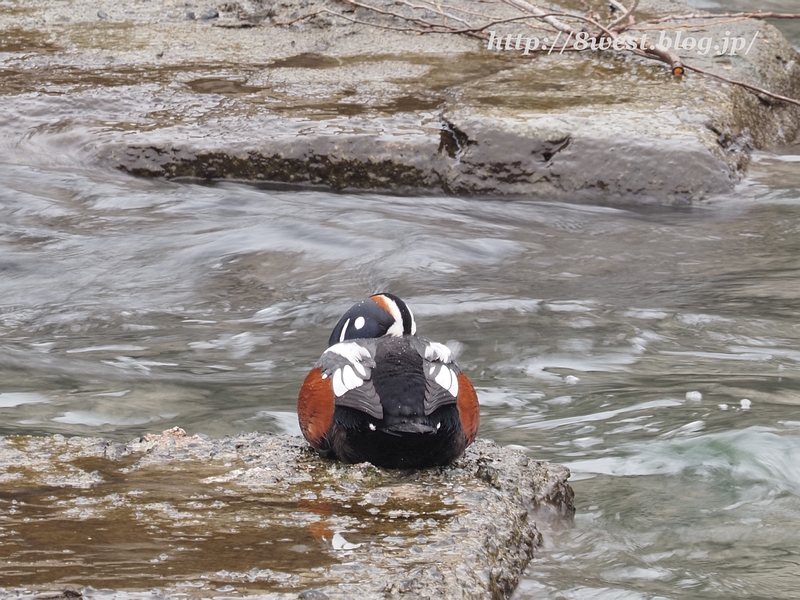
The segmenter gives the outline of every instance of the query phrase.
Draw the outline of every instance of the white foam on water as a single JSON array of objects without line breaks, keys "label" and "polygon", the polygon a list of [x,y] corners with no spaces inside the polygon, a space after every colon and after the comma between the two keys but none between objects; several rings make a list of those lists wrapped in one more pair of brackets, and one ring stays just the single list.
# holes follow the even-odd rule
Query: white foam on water
[{"label": "white foam on water", "polygon": [[576,473],[588,475],[631,476],[666,475],[677,475],[688,472],[711,478],[719,477],[723,481],[738,480],[742,486],[747,482],[764,484],[775,492],[788,492],[800,496],[800,435],[791,435],[784,431],[761,426],[753,426],[744,429],[701,434],[690,437],[666,434],[655,440],[626,444],[616,449],[617,455],[568,462],[567,466]]},{"label": "white foam on water", "polygon": [[114,425],[127,426],[144,424],[158,419],[158,417],[131,417],[127,418],[121,417],[111,416],[92,411],[67,411],[63,415],[53,418],[52,421],[66,424],[91,426]]},{"label": "white foam on water", "polygon": [[627,317],[645,320],[662,320],[669,317],[673,314],[671,313],[659,310],[645,309],[629,309],[622,314]]},{"label": "white foam on water", "polygon": [[271,360],[266,360],[257,362],[245,363],[245,364],[255,370],[263,372],[267,372],[272,371],[275,365],[275,361]]},{"label": "white foam on water", "polygon": [[595,309],[586,305],[591,303],[585,303],[574,301],[557,301],[548,303],[545,305],[548,310],[555,312],[580,312],[578,313],[590,312]]},{"label": "white foam on water", "polygon": [[573,354],[552,354],[542,355],[522,362],[526,375],[539,379],[554,381],[565,381],[562,377],[556,373],[550,372],[550,370],[569,370],[579,372],[615,372],[626,371],[630,365],[637,364],[648,343],[648,339],[642,335],[632,340],[632,345],[628,350],[592,355],[580,351]]},{"label": "white foam on water", "polygon": [[667,351],[661,350],[659,354],[671,356],[682,356],[714,360],[751,361],[753,362],[767,361],[772,358],[772,354],[757,352],[732,353],[693,351]]},{"label": "white foam on water", "polygon": [[490,388],[480,387],[476,389],[479,400],[479,404],[483,407],[498,407],[502,406],[515,407],[522,407],[532,403],[545,397],[545,394],[540,392],[529,393],[525,393],[505,388]]},{"label": "white foam on water", "polygon": [[669,569],[657,568],[628,567],[624,568],[604,571],[604,575],[613,581],[636,580],[664,580],[672,578],[674,575]]},{"label": "white foam on water", "polygon": [[131,369],[142,372],[147,373],[151,372],[151,367],[162,366],[175,367],[179,366],[178,363],[170,363],[146,360],[140,360],[125,356],[118,356],[113,360],[103,360],[99,362],[118,368],[126,370]]},{"label": "white foam on water", "polygon": [[94,346],[67,350],[66,353],[68,354],[109,351],[118,352],[134,352],[147,350],[147,347],[132,345],[121,344],[121,345]]},{"label": "white foam on water", "polygon": [[452,296],[443,297],[433,296],[416,297],[404,298],[409,306],[413,307],[415,317],[425,317],[475,313],[507,311],[512,310],[522,313],[537,312],[542,301],[538,299],[522,298],[498,299],[489,297],[485,298],[466,297],[462,300]]},{"label": "white foam on water", "polygon": [[7,392],[5,393],[0,393],[0,408],[10,408],[26,404],[49,403],[51,399],[41,394],[25,392]]},{"label": "white foam on water", "polygon": [[270,418],[275,424],[280,433],[299,437],[303,435],[299,426],[297,413],[288,411],[265,410],[257,413],[255,418]]},{"label": "white foam on water", "polygon": [[624,413],[673,407],[682,405],[682,402],[670,399],[662,399],[660,400],[650,401],[622,408],[583,415],[535,422],[518,425],[516,427],[522,429],[553,429],[558,427],[586,422],[603,421],[617,416]]},{"label": "white foam on water", "polygon": [[759,346],[729,346],[727,349],[734,353],[738,353],[746,356],[755,355],[763,355],[763,360],[768,360],[776,356],[787,358],[796,362],[800,362],[800,351],[772,346]]},{"label": "white foam on water", "polygon": [[686,313],[678,316],[678,319],[685,324],[693,326],[704,324],[717,323],[733,323],[732,319],[716,316],[715,315],[701,314]]},{"label": "white foam on water", "polygon": [[573,403],[573,397],[569,395],[563,395],[546,400],[545,403],[552,405],[567,405]]},{"label": "white foam on water", "polygon": [[195,350],[224,350],[229,352],[231,357],[235,359],[242,358],[250,354],[253,350],[259,346],[271,345],[272,343],[270,336],[260,336],[246,331],[241,333],[233,335],[224,335],[214,340],[189,342],[188,346]]},{"label": "white foam on water", "polygon": [[154,325],[136,324],[130,323],[132,324],[124,324],[120,327],[126,331],[149,331],[158,329],[158,326]]}]

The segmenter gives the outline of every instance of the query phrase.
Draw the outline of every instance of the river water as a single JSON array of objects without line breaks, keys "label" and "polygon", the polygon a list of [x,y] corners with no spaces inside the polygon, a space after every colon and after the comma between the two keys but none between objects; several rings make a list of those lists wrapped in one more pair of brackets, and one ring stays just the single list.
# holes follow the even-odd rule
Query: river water
[{"label": "river water", "polygon": [[175,426],[214,436],[257,430],[299,434],[294,407],[299,383],[321,352],[337,318],[355,301],[383,289],[401,295],[415,311],[420,333],[458,348],[460,365],[477,386],[482,404],[481,436],[526,449],[534,457],[570,466],[578,510],[573,523],[545,523],[545,546],[529,569],[515,598],[797,598],[800,593],[800,290],[800,146],[757,156],[749,177],[731,194],[688,209],[623,209],[537,202],[265,190],[237,184],[206,186],[137,179],[122,174],[0,162],[0,434],[100,435],[121,440]]}]

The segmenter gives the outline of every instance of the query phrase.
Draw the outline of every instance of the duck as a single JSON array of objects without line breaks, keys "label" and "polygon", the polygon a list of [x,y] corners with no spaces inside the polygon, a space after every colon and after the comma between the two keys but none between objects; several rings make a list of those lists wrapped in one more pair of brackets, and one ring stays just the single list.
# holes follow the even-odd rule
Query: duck
[{"label": "duck", "polygon": [[299,392],[297,410],[300,429],[311,447],[321,456],[352,464],[368,462],[377,467],[400,469],[415,469],[451,465],[476,438],[479,426],[479,402],[474,386],[457,365],[450,349],[445,345],[417,335],[414,315],[403,300],[391,293],[378,293],[358,302],[345,312],[332,331],[327,348],[305,378]]}]

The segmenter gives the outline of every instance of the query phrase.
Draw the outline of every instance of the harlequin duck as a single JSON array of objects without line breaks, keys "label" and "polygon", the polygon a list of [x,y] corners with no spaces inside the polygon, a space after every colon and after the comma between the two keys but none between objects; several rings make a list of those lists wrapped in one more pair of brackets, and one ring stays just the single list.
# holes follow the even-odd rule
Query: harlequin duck
[{"label": "harlequin duck", "polygon": [[343,315],[331,334],[328,347],[306,378],[299,392],[298,414],[301,430],[311,446],[324,456],[350,463],[369,462],[377,466],[392,468],[422,468],[453,463],[476,437],[479,423],[479,405],[474,387],[458,367],[446,346],[416,335],[416,325],[411,311],[401,299],[389,293],[380,293],[355,304]]}]

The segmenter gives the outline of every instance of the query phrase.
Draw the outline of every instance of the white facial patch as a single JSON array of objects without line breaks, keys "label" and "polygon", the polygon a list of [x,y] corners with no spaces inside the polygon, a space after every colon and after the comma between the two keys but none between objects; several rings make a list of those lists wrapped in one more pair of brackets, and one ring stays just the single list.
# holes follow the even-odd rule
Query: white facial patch
[{"label": "white facial patch", "polygon": [[391,327],[387,330],[386,335],[397,337],[401,337],[403,334],[403,327],[401,321],[395,321]]},{"label": "white facial patch", "polygon": [[356,330],[361,330],[364,326],[366,322],[364,318],[365,317],[360,316],[358,317],[357,317],[354,323],[354,326]]},{"label": "white facial patch", "polygon": [[388,329],[385,335],[396,337],[401,337],[403,334],[403,328],[402,315],[399,308],[394,300],[384,295],[379,296],[385,303],[386,307],[393,318],[395,322]]},{"label": "white facial patch", "polygon": [[340,335],[339,340],[340,343],[344,341],[350,320],[349,317],[345,322]]},{"label": "white facial patch", "polygon": [[402,323],[402,315],[399,308],[394,300],[384,295],[379,296],[385,303],[388,308],[390,313],[396,322]]},{"label": "white facial patch", "polygon": [[416,333],[416,325],[414,317],[412,312],[411,309],[407,306],[411,321],[411,325],[410,330],[411,335],[415,335]]}]

